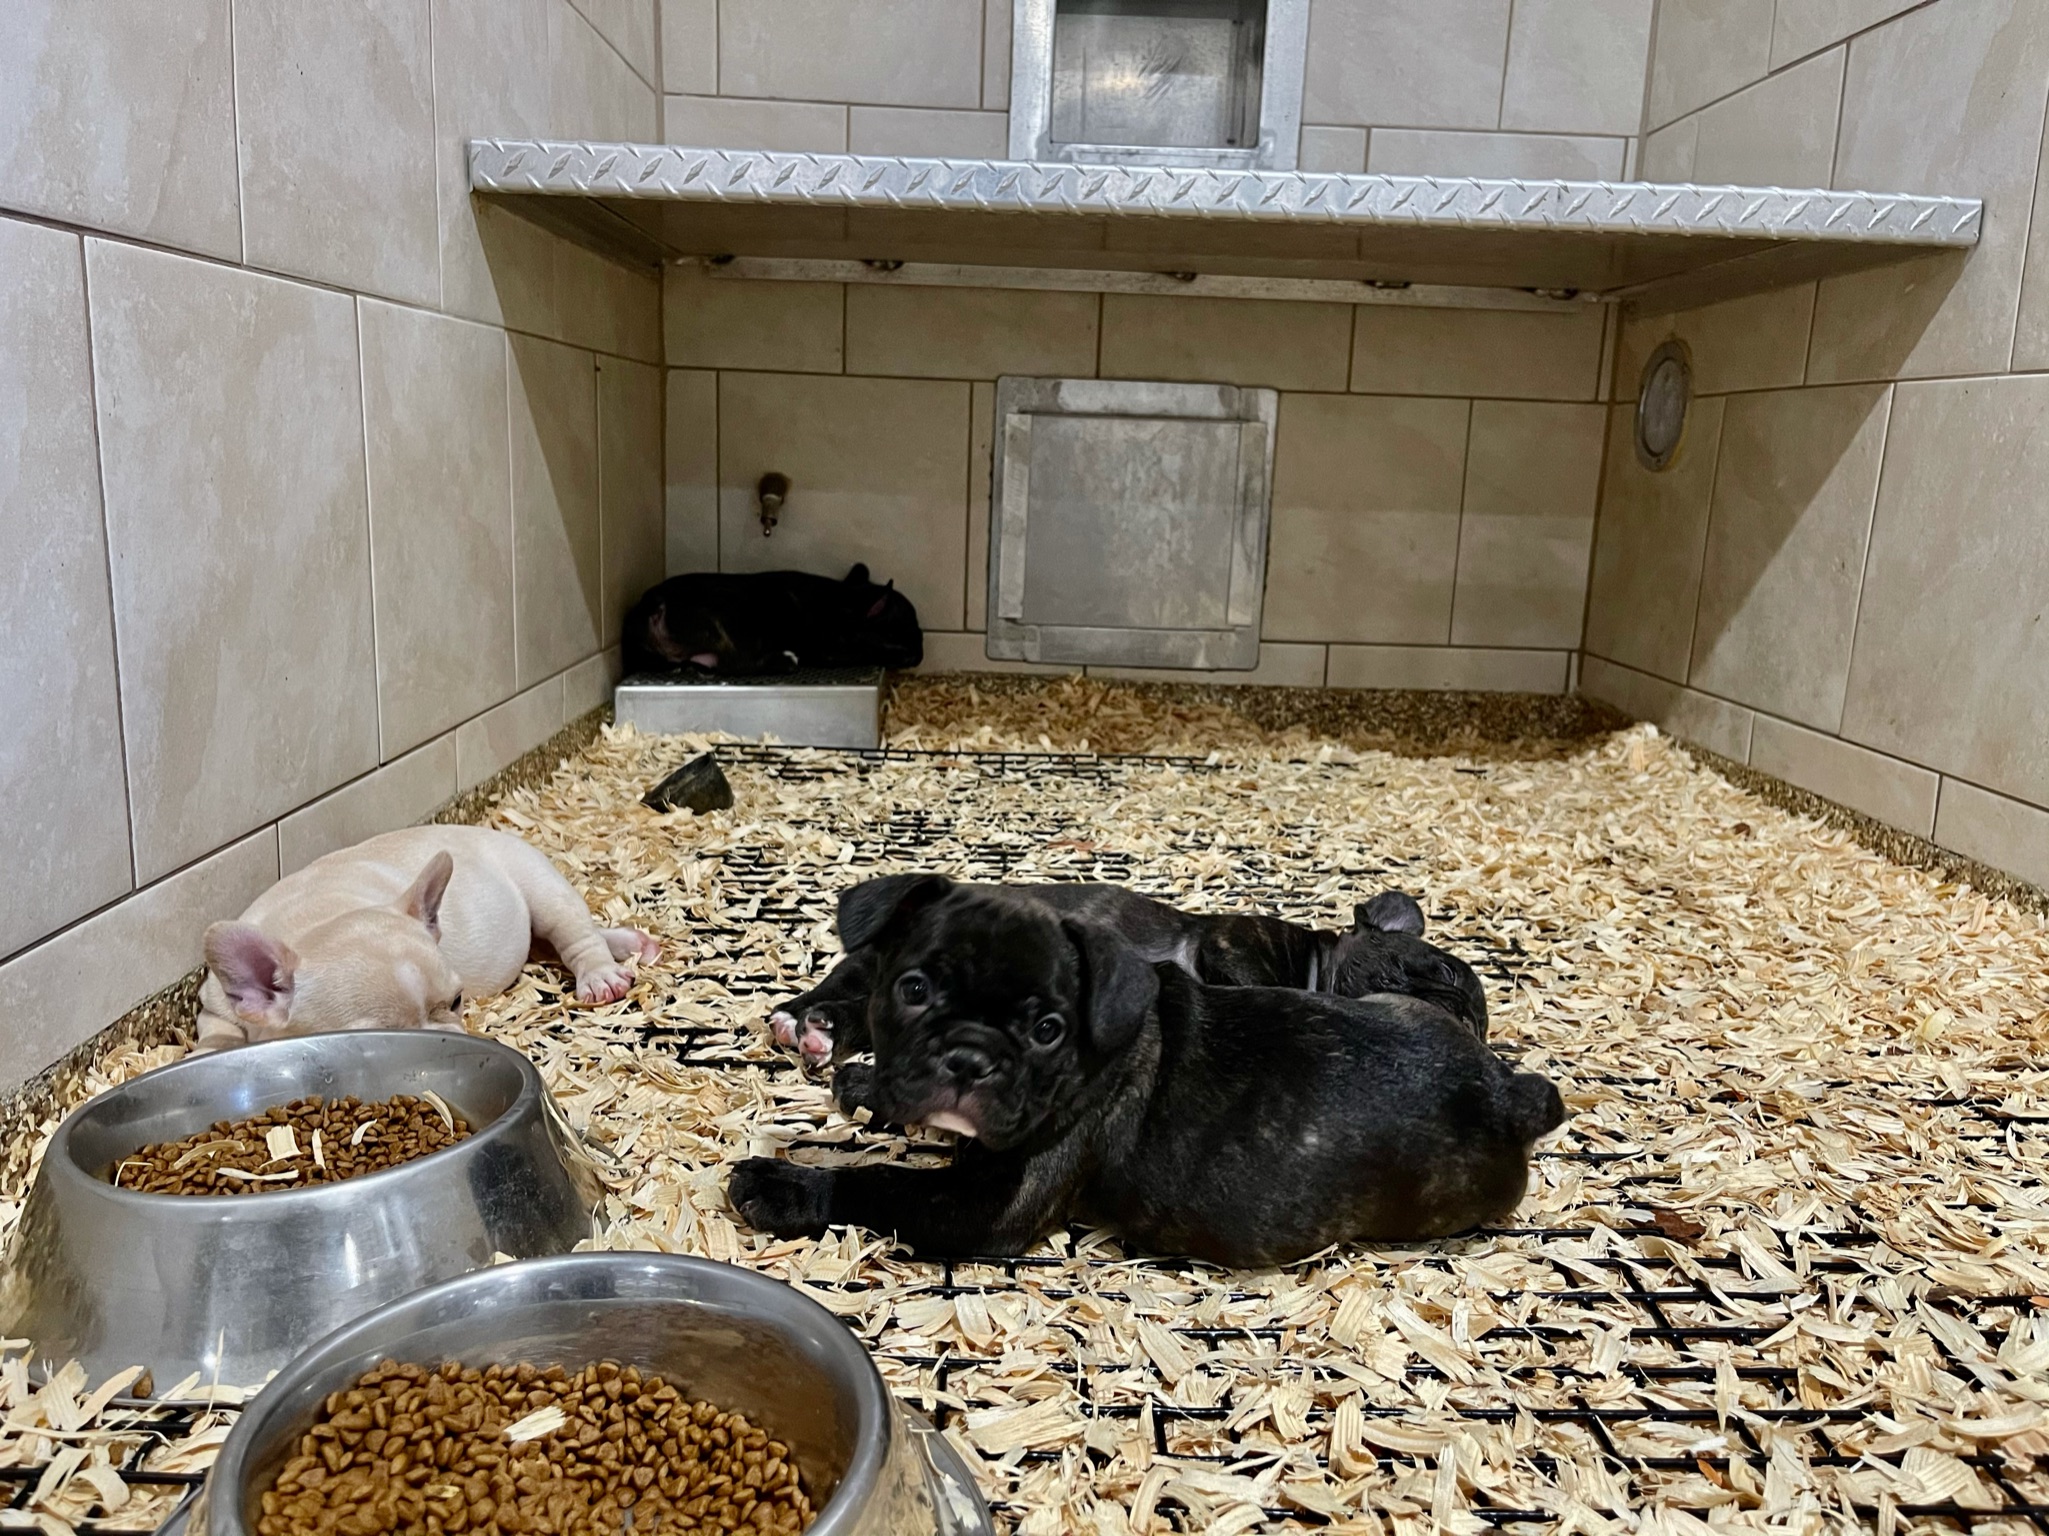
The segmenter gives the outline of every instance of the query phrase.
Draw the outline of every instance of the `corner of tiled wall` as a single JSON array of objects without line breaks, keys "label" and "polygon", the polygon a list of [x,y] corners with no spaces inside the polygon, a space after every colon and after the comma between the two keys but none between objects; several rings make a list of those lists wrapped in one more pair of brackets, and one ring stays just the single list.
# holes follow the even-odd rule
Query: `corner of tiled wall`
[{"label": "corner of tiled wall", "polygon": [[0,33],[0,425],[16,473],[0,489],[0,689],[11,723],[0,745],[0,858],[11,874],[0,930],[0,1087],[34,1071],[197,962],[198,932],[321,851],[424,815],[604,700],[617,663],[613,635],[623,594],[662,571],[660,277],[594,256],[467,196],[463,140],[476,133],[652,138],[656,130],[656,0],[396,0],[365,7],[305,7],[259,0],[183,0],[83,12],[54,0],[24,0]]},{"label": "corner of tiled wall", "polygon": [[[2038,216],[2045,108],[2049,108],[2049,15],[2022,0],[1877,0],[1853,6],[1745,0],[1661,0],[1643,130],[1647,177],[1950,193],[1986,199],[1985,238],[1969,256],[1940,256],[1624,325],[1616,372],[1617,402],[1591,582],[1583,689],[1822,796],[2038,883],[2049,884],[2049,644],[2035,618],[2049,602],[2049,542],[2042,539],[2049,351],[2049,235]],[[1659,476],[1640,469],[1629,446],[1627,404],[1649,350],[1674,335],[1690,347],[1699,395],[1678,461]]]}]

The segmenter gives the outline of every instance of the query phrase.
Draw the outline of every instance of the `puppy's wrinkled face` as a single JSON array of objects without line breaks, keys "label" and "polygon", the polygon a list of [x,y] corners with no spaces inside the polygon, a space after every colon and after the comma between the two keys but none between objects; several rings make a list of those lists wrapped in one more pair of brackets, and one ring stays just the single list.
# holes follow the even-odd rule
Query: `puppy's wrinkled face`
[{"label": "puppy's wrinkled face", "polygon": [[443,956],[438,943],[420,923],[394,911],[372,908],[346,914],[306,934],[299,944],[299,961],[288,1026],[293,1034],[338,1030],[419,1028],[460,1022],[463,984]]}]

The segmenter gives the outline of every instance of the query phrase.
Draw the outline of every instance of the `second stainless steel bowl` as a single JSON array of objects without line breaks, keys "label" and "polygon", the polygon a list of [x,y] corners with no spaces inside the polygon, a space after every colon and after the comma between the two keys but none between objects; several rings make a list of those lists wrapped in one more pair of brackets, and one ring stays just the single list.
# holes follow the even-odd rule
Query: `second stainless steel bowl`
[{"label": "second stainless steel bowl", "polygon": [[895,1403],[871,1358],[845,1326],[822,1306],[783,1283],[736,1266],[677,1256],[607,1251],[493,1267],[406,1297],[332,1334],[294,1361],[251,1405],[228,1436],[190,1523],[192,1536],[255,1536],[262,1497],[327,1399],[385,1357],[429,1366],[452,1359],[470,1365],[526,1363],[572,1369],[607,1360],[658,1373],[678,1390],[737,1412],[791,1446],[818,1515],[806,1536],[989,1536],[990,1514],[948,1443]]},{"label": "second stainless steel bowl", "polygon": [[[257,1386],[315,1339],[401,1295],[490,1263],[498,1252],[518,1258],[560,1253],[590,1234],[600,1187],[593,1169],[525,1056],[488,1040],[441,1031],[365,1031],[275,1041],[182,1060],[111,1089],[69,1116],[48,1146],[0,1278],[0,1332],[27,1336],[43,1362],[79,1359],[95,1382],[133,1364],[150,1367],[161,1392],[196,1371],[206,1382]],[[381,1098],[436,1092],[475,1128],[469,1139],[423,1158],[348,1182],[248,1195],[205,1197],[145,1194],[111,1185],[110,1166],[145,1145],[175,1139],[306,1096]]]}]

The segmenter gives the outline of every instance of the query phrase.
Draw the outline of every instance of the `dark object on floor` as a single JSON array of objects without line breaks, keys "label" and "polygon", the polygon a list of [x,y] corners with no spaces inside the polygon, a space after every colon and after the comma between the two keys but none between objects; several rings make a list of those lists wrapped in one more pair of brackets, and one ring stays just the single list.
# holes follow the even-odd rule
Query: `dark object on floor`
[{"label": "dark object on floor", "polygon": [[644,594],[625,619],[622,637],[625,674],[695,672],[723,676],[775,675],[805,668],[914,667],[923,659],[922,636],[914,605],[890,583],[874,584],[864,563],[855,565],[841,580],[797,571],[691,574],[669,578]]},{"label": "dark object on floor", "polygon": [[[1066,916],[1098,921],[1120,934],[1147,963],[1173,962],[1207,985],[1281,987],[1350,998],[1386,993],[1415,997],[1445,1010],[1484,1041],[1489,1028],[1484,984],[1466,961],[1420,938],[1426,923],[1420,905],[1406,892],[1391,889],[1354,908],[1355,927],[1343,933],[1313,929],[1261,914],[1191,914],[1125,888],[1090,882],[1005,886]],[[778,1042],[797,1046],[814,1065],[829,1058],[836,1063],[869,1047],[863,1014],[869,989],[866,957],[852,949],[815,989],[779,1006],[768,1021]],[[922,876],[884,876],[907,884]]]},{"label": "dark object on floor", "polygon": [[1340,999],[1280,988],[1203,986],[1175,964],[1147,964],[1118,932],[999,887],[961,885],[937,875],[868,881],[841,896],[838,928],[848,948],[872,951],[874,980],[866,1011],[875,1049],[870,1105],[885,1121],[951,1130],[967,1137],[945,1169],[876,1165],[828,1169],[757,1157],[738,1163],[728,1188],[734,1210],[754,1227],[790,1238],[848,1224],[894,1235],[924,1256],[1010,1255],[1073,1219],[1107,1226],[1145,1249],[1244,1268],[1289,1263],[1336,1242],[1438,1239],[1508,1215],[1525,1196],[1531,1144],[1564,1121],[1563,1099],[1546,1078],[1514,1072],[1445,1010],[1411,998]]},{"label": "dark object on floor", "polygon": [[665,778],[644,797],[642,803],[655,811],[688,810],[698,815],[731,808],[735,802],[731,786],[714,754],[705,753],[683,765]]}]

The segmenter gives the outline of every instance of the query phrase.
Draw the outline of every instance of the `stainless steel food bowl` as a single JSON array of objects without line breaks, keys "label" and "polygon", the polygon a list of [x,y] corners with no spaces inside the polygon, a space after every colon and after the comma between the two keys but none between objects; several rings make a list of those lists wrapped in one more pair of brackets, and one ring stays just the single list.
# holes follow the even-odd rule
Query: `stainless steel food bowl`
[{"label": "stainless steel food bowl", "polygon": [[659,1373],[679,1390],[737,1412],[791,1446],[818,1514],[809,1536],[982,1536],[992,1530],[989,1514],[965,1468],[944,1440],[892,1398],[867,1352],[833,1314],[783,1283],[735,1266],[670,1255],[608,1251],[497,1266],[407,1296],[332,1333],[291,1363],[253,1402],[226,1439],[189,1526],[195,1536],[254,1536],[262,1496],[328,1397],[386,1357],[430,1366],[451,1359],[478,1366],[524,1362],[575,1369],[605,1359]]},{"label": "stainless steel food bowl", "polygon": [[[524,1055],[484,1039],[442,1031],[367,1031],[280,1040],[182,1060],[113,1088],[63,1122],[47,1149],[0,1276],[0,1333],[28,1337],[43,1363],[79,1358],[95,1382],[130,1365],[148,1365],[161,1392],[191,1374],[234,1386],[257,1386],[315,1339],[399,1296],[490,1263],[496,1253],[525,1257],[564,1252],[590,1233],[600,1188],[594,1168]],[[216,1198],[150,1194],[115,1188],[107,1179],[113,1163],[145,1145],[178,1138],[306,1096],[381,1098],[433,1090],[475,1128],[469,1139],[424,1157],[350,1182]]]}]

